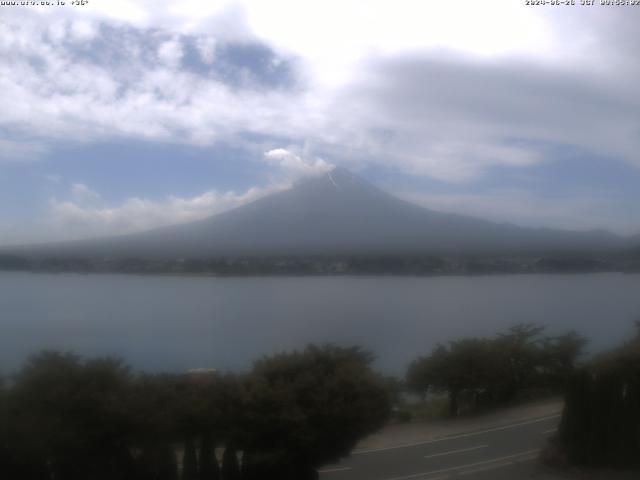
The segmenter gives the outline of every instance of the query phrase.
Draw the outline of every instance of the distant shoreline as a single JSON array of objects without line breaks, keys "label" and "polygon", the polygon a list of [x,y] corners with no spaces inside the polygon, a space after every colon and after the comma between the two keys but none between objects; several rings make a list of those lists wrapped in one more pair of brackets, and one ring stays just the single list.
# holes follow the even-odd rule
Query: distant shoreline
[{"label": "distant shoreline", "polygon": [[211,277],[223,278],[230,277],[273,277],[294,276],[298,277],[383,276],[417,276],[421,277],[476,276],[515,274],[572,274],[595,273],[640,273],[640,261],[634,258],[605,256],[599,257],[564,255],[530,257],[468,256],[385,256],[371,255],[332,257],[255,257],[196,259],[162,259],[123,258],[103,259],[58,258],[30,259],[16,256],[0,255],[0,272],[65,273],[88,274],[125,274],[159,276]]}]

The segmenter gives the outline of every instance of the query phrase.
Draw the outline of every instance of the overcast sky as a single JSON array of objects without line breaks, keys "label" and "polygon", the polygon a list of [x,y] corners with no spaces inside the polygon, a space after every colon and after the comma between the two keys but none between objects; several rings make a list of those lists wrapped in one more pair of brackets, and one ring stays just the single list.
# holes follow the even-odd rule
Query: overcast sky
[{"label": "overcast sky", "polygon": [[260,0],[232,1],[92,0],[80,7],[68,0],[64,6],[1,6],[0,21],[0,245],[127,232],[199,218],[246,203],[288,185],[296,179],[340,164],[392,193],[431,208],[525,225],[580,229],[605,228],[625,235],[640,232],[640,6],[526,6],[524,0],[456,1],[404,0]]}]

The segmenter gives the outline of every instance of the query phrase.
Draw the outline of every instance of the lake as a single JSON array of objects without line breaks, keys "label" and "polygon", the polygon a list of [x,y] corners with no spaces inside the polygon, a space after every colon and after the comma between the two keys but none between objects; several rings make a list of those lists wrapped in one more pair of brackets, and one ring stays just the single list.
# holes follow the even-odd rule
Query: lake
[{"label": "lake", "polygon": [[633,320],[640,318],[640,276],[614,273],[567,275],[509,275],[430,277],[387,276],[371,277],[268,277],[236,278],[16,273],[0,272],[0,372],[13,372],[29,354],[45,348],[70,350],[83,355],[119,355],[135,368],[156,371],[206,367],[237,371],[248,369],[256,357],[278,351],[304,347],[308,342],[363,346],[378,355],[376,366],[387,374],[402,374],[412,358],[429,352],[436,343],[469,335],[492,335],[519,322],[534,322],[545,325],[552,334],[574,329],[589,338],[589,350],[594,352],[621,342],[633,332]]}]

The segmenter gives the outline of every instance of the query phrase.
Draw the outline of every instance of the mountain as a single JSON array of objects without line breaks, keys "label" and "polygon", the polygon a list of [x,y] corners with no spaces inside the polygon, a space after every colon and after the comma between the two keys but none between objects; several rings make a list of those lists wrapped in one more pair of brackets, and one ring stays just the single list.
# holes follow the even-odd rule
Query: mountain
[{"label": "mountain", "polygon": [[640,238],[636,237],[635,238],[633,242],[635,247],[633,247],[627,251],[627,255],[632,258],[639,259],[640,259]]},{"label": "mountain", "polygon": [[625,239],[604,231],[581,232],[526,228],[505,224],[500,224],[465,216],[436,212],[398,199],[344,169],[337,167],[329,173],[300,182],[289,190],[275,193],[243,206],[196,222],[160,228],[143,233],[100,239],[60,243],[20,249],[18,253],[39,256],[88,257],[200,258],[222,256],[327,255],[344,254],[511,254],[546,252],[594,252],[622,248]]}]

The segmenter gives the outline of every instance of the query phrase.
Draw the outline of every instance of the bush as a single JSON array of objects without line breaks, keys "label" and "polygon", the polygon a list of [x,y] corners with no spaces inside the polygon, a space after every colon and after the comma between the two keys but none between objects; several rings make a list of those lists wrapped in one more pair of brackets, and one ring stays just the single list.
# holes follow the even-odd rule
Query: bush
[{"label": "bush", "polygon": [[573,375],[566,394],[565,407],[559,429],[559,440],[570,461],[577,464],[600,466],[639,467],[640,463],[640,325],[636,338],[619,348],[600,357],[590,364]]}]

